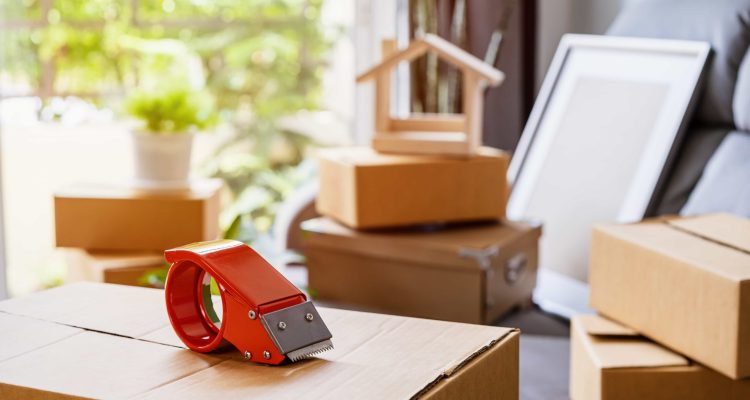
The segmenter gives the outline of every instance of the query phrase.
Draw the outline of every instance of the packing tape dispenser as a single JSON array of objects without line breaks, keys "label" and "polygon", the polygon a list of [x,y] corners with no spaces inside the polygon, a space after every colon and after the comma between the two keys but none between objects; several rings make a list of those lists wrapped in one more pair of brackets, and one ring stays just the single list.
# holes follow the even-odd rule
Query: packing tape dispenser
[{"label": "packing tape dispenser", "polygon": [[[221,240],[191,244],[165,251],[166,260],[171,264],[167,277],[165,291],[168,315],[175,332],[187,347],[198,352],[210,352],[229,342],[244,354],[245,359],[266,364],[279,364],[286,360],[296,361],[333,348],[331,340],[332,336],[316,309],[304,294],[250,247],[238,241]],[[211,277],[216,281],[221,297],[222,319],[214,312],[210,287]]]}]

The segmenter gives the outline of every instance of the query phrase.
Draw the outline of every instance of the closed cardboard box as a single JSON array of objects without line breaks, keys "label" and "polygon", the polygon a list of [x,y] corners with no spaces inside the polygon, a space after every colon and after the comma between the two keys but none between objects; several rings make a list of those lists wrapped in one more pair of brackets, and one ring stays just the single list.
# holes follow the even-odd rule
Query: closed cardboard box
[{"label": "closed cardboard box", "polygon": [[167,264],[162,253],[144,252],[99,252],[73,248],[63,248],[57,250],[63,253],[67,269],[67,273],[65,281],[69,283],[83,281],[100,282],[136,286],[150,286],[143,280],[148,274],[165,273],[168,268]]},{"label": "closed cardboard box", "polygon": [[601,226],[594,229],[592,240],[589,278],[591,305],[602,313],[637,330],[652,339],[732,378],[744,378],[750,375],[750,221],[726,214],[719,214],[688,218],[661,219],[637,224]]},{"label": "closed cardboard box", "polygon": [[179,191],[149,192],[122,185],[73,185],[57,191],[54,198],[56,243],[57,247],[72,247],[93,250],[123,250],[127,251],[142,250],[163,251],[170,248],[194,242],[219,238],[220,181],[210,180],[195,183],[191,189]]},{"label": "closed cardboard box", "polygon": [[571,326],[571,351],[570,396],[572,400],[707,400],[712,399],[737,400],[750,398],[750,380],[733,380],[696,363],[641,336],[631,329],[601,317],[591,315],[574,317]]},{"label": "closed cardboard box", "polygon": [[0,340],[14,346],[0,346],[0,399],[90,398],[185,399],[228,398],[237,399],[445,399],[468,398],[509,399],[518,398],[518,331],[514,329],[460,324],[322,308],[318,309],[333,334],[334,350],[323,353],[316,359],[274,367],[242,361],[238,351],[204,355],[185,349],[173,332],[166,315],[163,290],[91,283],[77,283],[37,293],[29,296],[0,302]]},{"label": "closed cardboard box", "polygon": [[319,153],[320,175],[320,190],[316,205],[318,212],[354,228],[377,228],[439,222],[485,220],[498,220],[504,217],[507,198],[506,172],[509,160],[507,153],[489,148],[481,148],[478,155],[467,159],[426,156],[380,154],[368,148],[337,148],[324,150]]},{"label": "closed cardboard box", "polygon": [[304,222],[305,252],[310,293],[316,298],[380,312],[469,323],[491,323],[514,307],[528,303],[536,281],[538,240],[541,233],[541,227],[518,223],[488,223],[432,228],[413,228],[372,232],[354,231],[325,217]]}]

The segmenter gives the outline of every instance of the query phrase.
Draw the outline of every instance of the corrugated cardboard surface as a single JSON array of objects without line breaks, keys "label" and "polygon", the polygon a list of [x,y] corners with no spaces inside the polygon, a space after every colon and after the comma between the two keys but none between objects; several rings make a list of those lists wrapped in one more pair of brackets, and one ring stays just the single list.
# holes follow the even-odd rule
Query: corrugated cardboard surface
[{"label": "corrugated cardboard surface", "polygon": [[[354,231],[324,217],[303,222],[309,287],[314,297],[331,301],[357,305],[373,311],[470,323],[490,323],[514,307],[528,302],[535,285],[537,265],[537,244],[540,233],[540,227],[517,223],[486,223],[444,227],[437,229],[408,228],[374,232]],[[509,280],[508,267],[516,257],[525,257],[525,264],[516,280]]]},{"label": "corrugated cardboard surface", "polygon": [[[14,353],[0,352],[0,398],[53,398],[63,394],[83,397],[126,398],[315,398],[336,399],[427,398],[432,399],[455,398],[456,392],[472,398],[518,398],[518,332],[512,329],[459,324],[321,308],[320,312],[333,334],[335,349],[314,360],[277,367],[271,367],[239,361],[236,352],[207,356],[162,343],[176,344],[164,308],[163,292],[159,290],[92,283],[79,283],[0,303],[0,338],[5,342],[10,339],[22,342]],[[43,336],[24,338],[20,331],[39,332]],[[19,320],[30,322],[29,327],[20,326]],[[15,327],[16,333],[6,333],[9,327]],[[47,329],[39,324],[63,329]]]},{"label": "corrugated cardboard surface", "polygon": [[628,225],[599,226],[593,232],[590,271],[591,303],[598,311],[631,327],[655,340],[735,379],[750,376],[750,248],[744,248],[750,233],[750,221],[727,215],[711,215],[700,217],[650,222]]},{"label": "corrugated cardboard surface", "polygon": [[[85,331],[0,362],[0,398],[14,398],[55,397],[52,392],[88,398],[128,398],[192,374],[221,362],[219,358],[190,353],[181,349],[96,332]],[[46,391],[49,395],[40,395],[35,389]]]},{"label": "corrugated cardboard surface", "polygon": [[735,381],[685,358],[637,334],[630,329],[598,316],[579,316],[573,318],[571,328],[571,356],[570,395],[573,400],[675,399],[694,400],[721,399],[736,400],[750,398],[750,380]]},{"label": "corrugated cardboard surface", "polygon": [[56,244],[59,247],[71,247],[92,250],[146,250],[161,251],[187,243],[216,239],[219,234],[218,220],[221,182],[213,180],[196,183],[190,190],[173,192],[144,192],[125,186],[89,185],[73,185],[60,190],[54,195]]},{"label": "corrugated cardboard surface", "polygon": [[107,252],[93,252],[82,249],[64,248],[57,250],[63,253],[67,268],[66,282],[90,281],[135,286],[146,286],[139,281],[145,274],[156,271],[165,271],[168,267],[162,253]]},{"label": "corrugated cardboard surface", "polygon": [[377,228],[439,222],[482,220],[497,220],[504,217],[507,198],[506,173],[509,157],[505,152],[483,147],[478,156],[466,159],[426,156],[414,156],[377,153],[368,148],[337,148],[324,150],[319,153],[320,173],[320,190],[316,206],[320,213],[355,228]]}]

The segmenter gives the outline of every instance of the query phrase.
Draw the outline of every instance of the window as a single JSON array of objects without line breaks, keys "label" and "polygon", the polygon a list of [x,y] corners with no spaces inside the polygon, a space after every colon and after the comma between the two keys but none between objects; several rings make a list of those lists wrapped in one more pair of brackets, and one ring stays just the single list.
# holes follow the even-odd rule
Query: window
[{"label": "window", "polygon": [[224,177],[234,200],[223,213],[223,227],[241,218],[256,236],[268,230],[278,203],[299,183],[312,177],[306,160],[310,146],[351,142],[354,106],[354,1],[312,0],[21,0],[4,2],[0,24],[2,56],[0,71],[0,163],[8,281],[12,295],[59,283],[65,272],[64,260],[54,250],[52,194],[59,186],[75,182],[127,182],[132,175],[129,131],[134,125],[122,112],[122,100],[133,88],[153,86],[171,77],[203,87],[217,99],[221,122],[211,134],[198,136],[193,161],[195,175]]}]

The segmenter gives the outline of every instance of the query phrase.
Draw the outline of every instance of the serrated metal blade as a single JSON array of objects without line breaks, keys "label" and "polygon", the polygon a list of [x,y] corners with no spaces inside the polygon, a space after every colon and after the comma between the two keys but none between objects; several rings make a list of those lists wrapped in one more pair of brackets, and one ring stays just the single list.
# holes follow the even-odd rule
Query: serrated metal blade
[{"label": "serrated metal blade", "polygon": [[332,348],[332,335],[312,303],[309,301],[261,315],[260,320],[279,351],[293,361],[308,357]]},{"label": "serrated metal blade", "polygon": [[287,353],[287,357],[293,362],[303,359],[309,358],[313,356],[329,350],[333,350],[333,345],[331,339],[312,344],[296,350]]}]

